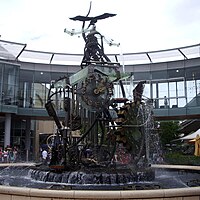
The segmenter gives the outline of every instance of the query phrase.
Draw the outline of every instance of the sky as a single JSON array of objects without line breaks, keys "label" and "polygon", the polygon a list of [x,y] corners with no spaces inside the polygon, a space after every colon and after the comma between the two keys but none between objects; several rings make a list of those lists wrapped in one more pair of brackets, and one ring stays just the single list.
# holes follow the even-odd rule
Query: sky
[{"label": "sky", "polygon": [[65,29],[78,31],[82,28],[82,23],[78,21],[73,21],[68,18],[80,15],[84,16],[88,13],[90,2],[92,2],[92,8],[89,16],[93,17],[105,13],[110,13],[117,14],[116,16],[101,20],[96,23],[97,30],[108,40],[113,39],[115,43],[120,43],[120,47],[114,46],[110,46],[105,43],[105,53],[130,53],[151,51],[167,49],[191,45],[200,43],[200,0],[91,0],[4,0],[0,0],[0,39],[20,43],[27,44],[26,49],[32,50],[62,53],[83,53],[84,43],[82,36],[78,35],[71,36],[63,31]]}]

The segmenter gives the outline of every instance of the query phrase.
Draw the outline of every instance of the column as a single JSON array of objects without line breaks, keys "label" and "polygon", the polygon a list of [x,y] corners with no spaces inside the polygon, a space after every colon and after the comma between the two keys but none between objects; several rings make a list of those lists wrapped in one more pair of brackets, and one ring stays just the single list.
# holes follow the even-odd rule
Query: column
[{"label": "column", "polygon": [[39,138],[39,122],[37,119],[35,122],[35,127],[34,142],[34,156],[36,161],[39,161],[40,157],[40,153]]},{"label": "column", "polygon": [[29,159],[30,145],[30,140],[31,126],[31,120],[30,119],[26,119],[26,128],[25,143],[26,156],[26,160],[28,163]]},{"label": "column", "polygon": [[4,149],[8,144],[10,147],[11,130],[11,114],[9,113],[5,115],[5,128],[4,143]]}]

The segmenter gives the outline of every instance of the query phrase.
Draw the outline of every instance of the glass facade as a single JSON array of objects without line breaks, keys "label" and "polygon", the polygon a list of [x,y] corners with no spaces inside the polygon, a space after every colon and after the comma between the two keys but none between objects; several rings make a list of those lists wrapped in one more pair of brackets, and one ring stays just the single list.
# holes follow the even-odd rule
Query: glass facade
[{"label": "glass facade", "polygon": [[[166,63],[159,63],[159,69],[156,65],[146,65],[147,70],[140,70],[140,66],[125,66],[125,70],[131,68],[132,68],[132,76],[128,79],[124,81],[124,86],[127,98],[132,99],[132,90],[139,81],[146,80],[144,92],[144,96],[153,100],[154,104],[154,108],[158,109],[163,108],[172,108],[191,107],[200,106],[200,70],[200,66],[196,66],[185,67],[185,64],[183,60],[182,65],[177,67],[175,65],[173,69],[166,67]],[[70,73],[66,72],[59,72],[51,71],[50,67],[48,71],[33,69],[21,69],[19,65],[7,63],[0,63],[0,92],[1,94],[0,99],[1,105],[14,105],[23,108],[44,108],[50,86],[51,81],[59,78],[63,76],[70,76]],[[121,97],[122,95],[119,85],[116,82],[115,87],[115,97]],[[61,99],[58,94],[55,98]]]},{"label": "glass facade", "polygon": [[[162,70],[154,71],[153,66],[150,66],[153,68],[147,72],[132,72],[132,75],[130,79],[124,81],[126,94],[126,98],[132,99],[132,91],[139,81],[147,80],[146,81],[143,95],[148,98],[153,100],[155,109],[172,108],[195,107],[200,106],[200,75],[199,77],[200,69],[200,62],[198,66],[186,68],[183,61],[183,68],[177,67],[179,68],[170,69],[166,68]],[[115,97],[120,97],[121,95],[119,84],[115,84],[115,90],[116,92]],[[167,65],[163,62],[163,66]],[[140,66],[135,66],[139,69]],[[133,70],[134,71],[134,67]]]},{"label": "glass facade", "polygon": [[17,65],[15,65],[7,63],[0,63],[0,95],[1,93],[0,98],[1,105],[5,104],[6,105],[16,105],[17,101],[17,96],[19,84],[19,79],[20,67]]},{"label": "glass facade", "polygon": [[47,102],[47,98],[50,86],[52,80],[55,80],[64,75],[69,75],[67,74],[63,74],[63,72],[57,72],[57,73],[49,71],[44,71],[46,72],[41,71],[25,70],[20,70],[19,87],[19,94],[18,98],[19,106],[25,108],[45,108],[45,103]]}]

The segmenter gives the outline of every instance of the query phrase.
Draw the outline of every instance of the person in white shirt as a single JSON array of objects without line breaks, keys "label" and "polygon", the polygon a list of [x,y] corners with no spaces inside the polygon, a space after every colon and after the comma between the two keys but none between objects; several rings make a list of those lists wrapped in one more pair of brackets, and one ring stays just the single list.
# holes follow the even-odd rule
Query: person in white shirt
[{"label": "person in white shirt", "polygon": [[44,164],[47,164],[47,160],[48,152],[44,149],[42,152],[42,159]]}]

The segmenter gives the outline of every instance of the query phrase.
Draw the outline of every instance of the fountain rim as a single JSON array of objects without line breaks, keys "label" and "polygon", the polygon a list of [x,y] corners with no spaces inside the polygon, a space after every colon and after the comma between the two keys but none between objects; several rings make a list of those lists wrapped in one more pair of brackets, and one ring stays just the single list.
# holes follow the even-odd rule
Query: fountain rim
[{"label": "fountain rim", "polygon": [[[94,198],[103,199],[136,199],[141,198],[145,199],[158,198],[163,199],[171,197],[189,197],[187,196],[193,197],[200,196],[200,187],[178,188],[166,189],[144,190],[118,190],[114,191],[102,190],[92,190],[94,191],[88,190],[61,190],[43,189],[19,187],[7,186],[2,185],[0,188],[0,198],[1,196],[5,197],[6,195],[11,196],[18,196],[25,198],[30,199],[30,197],[37,197],[49,199],[55,198],[70,199],[96,199]],[[152,168],[167,169],[193,170],[200,170],[200,166],[177,165],[152,164]],[[36,166],[36,163],[2,163],[0,166]],[[143,192],[147,190],[149,192]]]},{"label": "fountain rim", "polygon": [[[130,190],[124,191],[120,190],[112,191],[102,191],[93,190],[95,191],[87,190],[70,190],[66,191],[60,190],[56,190],[29,188],[25,188],[9,186],[0,186],[0,198],[2,194],[3,195],[21,196],[21,197],[29,199],[30,197],[34,197],[50,199],[54,198],[71,199],[105,199],[136,199],[141,198],[143,199],[160,198],[162,199],[172,197],[189,197],[200,196],[200,187],[184,188],[163,189],[147,190]],[[144,191],[148,191],[149,192],[144,192]]]},{"label": "fountain rim", "polygon": [[[200,172],[200,166],[190,165],[179,165],[163,164],[152,164],[150,165],[152,168],[167,169],[180,169],[185,170],[183,169],[188,170],[199,170]],[[0,163],[0,168],[3,167],[16,166],[14,167],[20,166],[22,167],[31,166],[29,167],[33,166],[37,166],[38,164],[39,163],[29,162],[23,162],[21,163]]]}]

